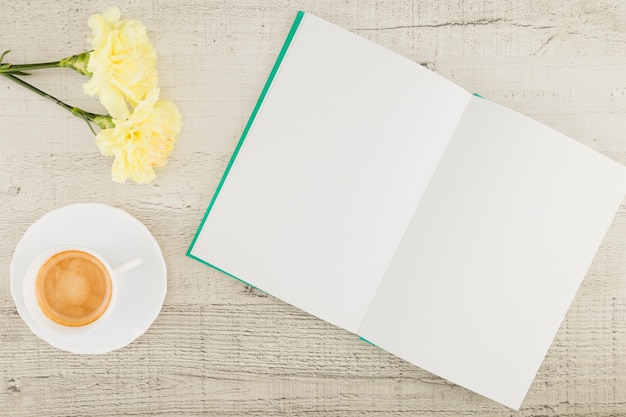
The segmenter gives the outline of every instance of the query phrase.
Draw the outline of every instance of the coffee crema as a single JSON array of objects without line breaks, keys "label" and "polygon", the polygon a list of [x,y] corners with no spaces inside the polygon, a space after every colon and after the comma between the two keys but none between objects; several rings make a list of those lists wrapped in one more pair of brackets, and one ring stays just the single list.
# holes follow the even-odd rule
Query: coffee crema
[{"label": "coffee crema", "polygon": [[113,288],[112,280],[106,267],[101,261],[91,254],[78,250],[67,250],[54,255],[47,260],[39,270],[36,279],[36,293],[39,306],[42,312],[51,320],[61,325],[75,327],[84,326],[97,320],[107,309],[111,301]]}]

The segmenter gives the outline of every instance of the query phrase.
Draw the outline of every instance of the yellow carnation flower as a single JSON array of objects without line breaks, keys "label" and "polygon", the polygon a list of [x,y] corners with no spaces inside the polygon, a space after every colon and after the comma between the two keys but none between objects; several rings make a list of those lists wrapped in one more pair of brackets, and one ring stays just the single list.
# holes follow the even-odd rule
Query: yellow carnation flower
[{"label": "yellow carnation flower", "polygon": [[93,47],[87,67],[92,74],[92,78],[83,87],[85,92],[90,95],[98,95],[102,104],[114,119],[126,119],[130,113],[128,103],[134,108],[140,102],[145,99],[148,93],[157,87],[158,81],[156,66],[156,53],[154,48],[148,40],[146,28],[140,21],[134,20],[120,19],[120,11],[116,8],[111,8],[101,14],[94,14],[88,19],[88,24],[92,31],[89,39]]},{"label": "yellow carnation flower", "polygon": [[129,178],[140,184],[151,182],[156,176],[153,167],[159,167],[165,164],[174,147],[182,126],[182,117],[176,106],[172,102],[159,98],[159,89],[154,89],[148,95],[145,100],[140,102],[130,116],[126,120],[113,119],[115,127],[102,130],[96,137],[96,143],[103,155],[115,157],[112,168],[112,177],[115,182],[123,182]]}]

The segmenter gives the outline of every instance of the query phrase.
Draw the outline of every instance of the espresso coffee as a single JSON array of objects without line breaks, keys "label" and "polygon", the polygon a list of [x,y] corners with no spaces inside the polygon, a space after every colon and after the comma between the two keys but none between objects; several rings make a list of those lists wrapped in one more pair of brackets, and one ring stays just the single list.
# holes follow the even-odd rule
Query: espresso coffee
[{"label": "espresso coffee", "polygon": [[108,271],[104,264],[93,255],[79,250],[67,250],[54,255],[44,262],[37,274],[36,281],[36,294],[38,303],[41,310],[49,319],[61,325],[75,327],[84,326],[97,320],[107,309],[111,301],[112,293],[112,280]]}]

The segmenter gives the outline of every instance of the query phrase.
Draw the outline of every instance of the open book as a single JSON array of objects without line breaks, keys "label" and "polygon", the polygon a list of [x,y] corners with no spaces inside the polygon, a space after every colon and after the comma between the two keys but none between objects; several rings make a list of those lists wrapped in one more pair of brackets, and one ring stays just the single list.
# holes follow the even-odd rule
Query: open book
[{"label": "open book", "polygon": [[376,345],[424,369],[513,408],[518,409],[626,192],[626,168],[540,123],[469,92],[420,65],[308,13],[299,13],[189,250],[188,255],[325,320],[357,334]]}]

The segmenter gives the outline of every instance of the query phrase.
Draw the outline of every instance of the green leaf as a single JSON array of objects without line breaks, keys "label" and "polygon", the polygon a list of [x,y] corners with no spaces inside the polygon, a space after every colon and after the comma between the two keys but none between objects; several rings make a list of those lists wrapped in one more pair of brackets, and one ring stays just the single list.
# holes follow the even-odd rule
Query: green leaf
[{"label": "green leaf", "polygon": [[[3,52],[1,56],[0,54],[0,64],[2,64],[2,62],[5,56],[10,52],[12,51],[9,50],[7,50]],[[10,66],[10,64],[6,64],[9,66]]]}]

